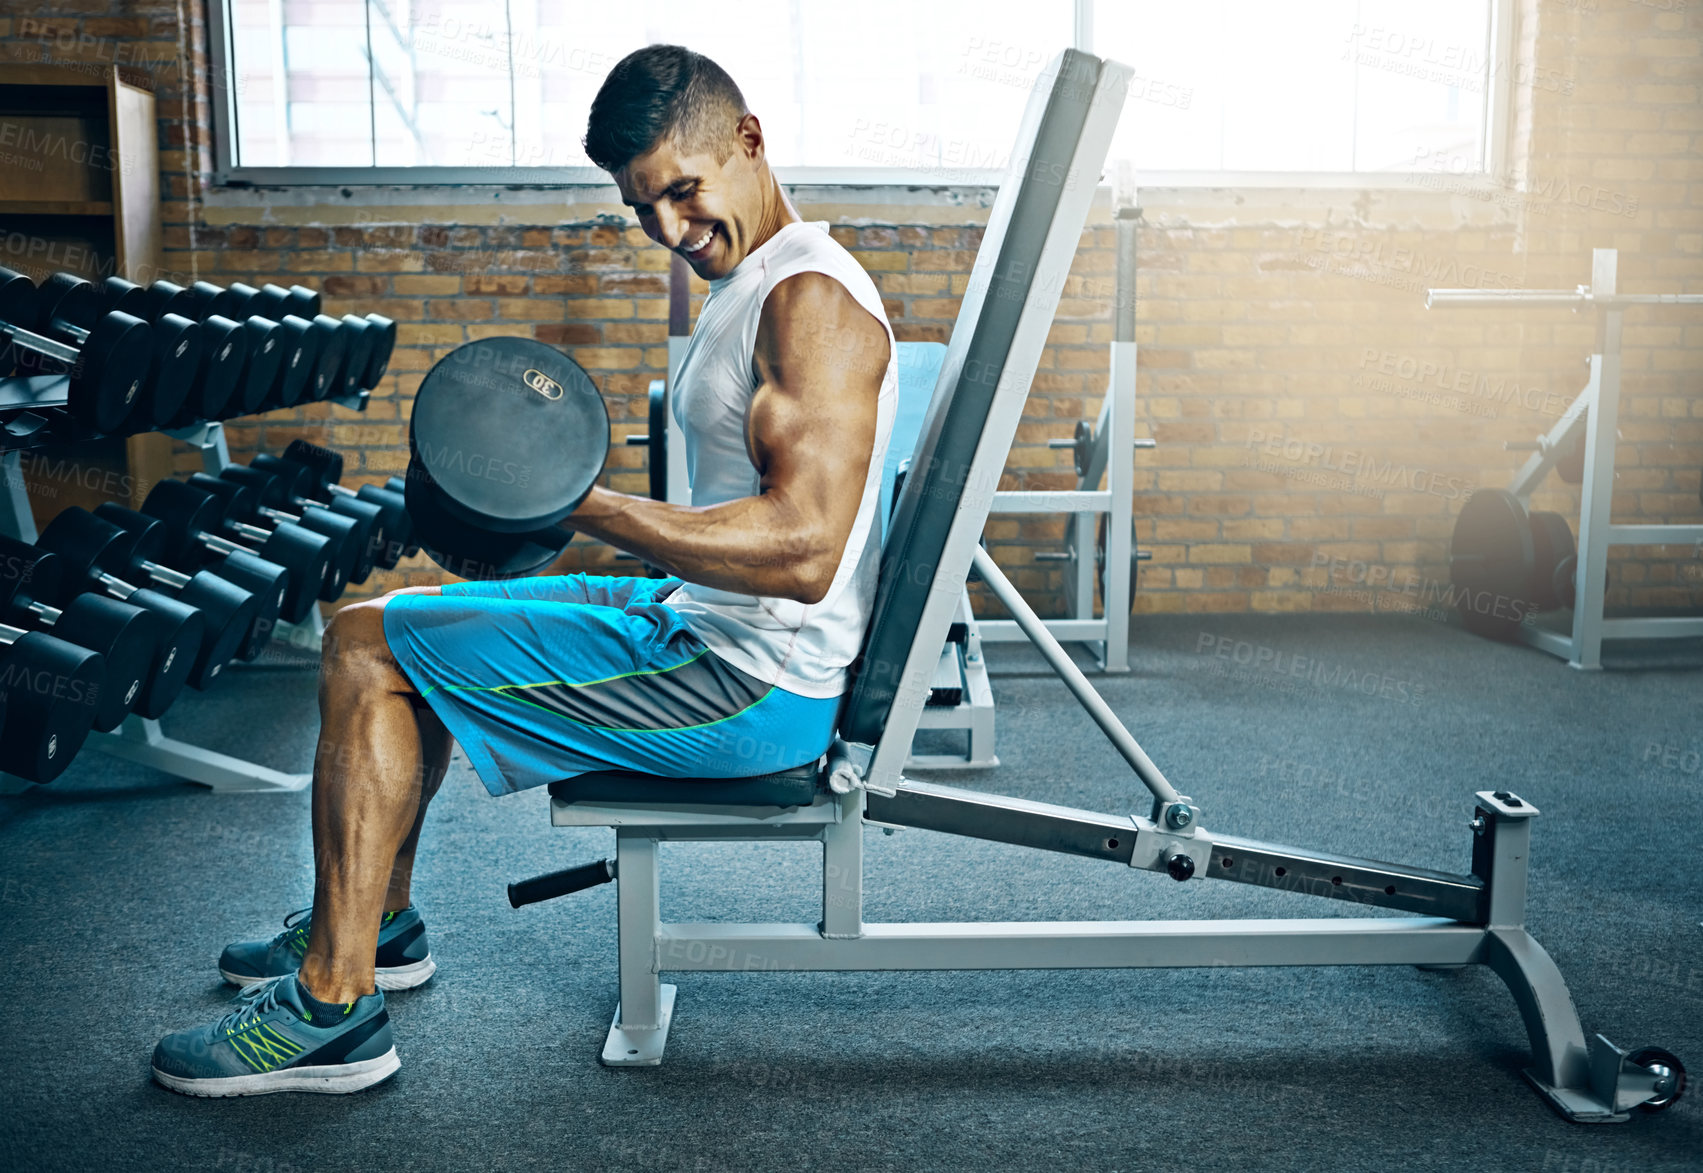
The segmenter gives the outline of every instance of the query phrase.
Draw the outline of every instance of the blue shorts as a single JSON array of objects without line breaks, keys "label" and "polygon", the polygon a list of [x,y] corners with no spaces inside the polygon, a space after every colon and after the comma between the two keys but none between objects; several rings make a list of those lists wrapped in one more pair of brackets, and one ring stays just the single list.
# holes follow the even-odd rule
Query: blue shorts
[{"label": "blue shorts", "polygon": [[382,615],[387,644],[402,669],[466,754],[491,794],[512,793],[589,771],[620,769],[671,777],[743,777],[792,768],[818,759],[831,741],[841,700],[805,697],[761,682],[717,657],[663,601],[682,581],[575,575],[444,585],[442,595],[406,594],[389,597]]}]

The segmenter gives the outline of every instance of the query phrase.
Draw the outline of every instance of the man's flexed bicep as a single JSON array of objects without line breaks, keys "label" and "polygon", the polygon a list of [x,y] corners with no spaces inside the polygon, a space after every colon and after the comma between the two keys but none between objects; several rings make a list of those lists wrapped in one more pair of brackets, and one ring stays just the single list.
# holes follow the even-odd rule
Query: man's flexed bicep
[{"label": "man's flexed bicep", "polygon": [[886,329],[841,283],[824,274],[809,271],[784,279],[769,293],[760,316],[752,364],[757,385],[745,420],[747,451],[760,479],[758,495],[703,507],[681,506],[595,489],[569,521],[579,530],[623,548],[690,582],[737,593],[818,602],[826,596],[852,532],[873,453],[880,391],[891,354]]}]

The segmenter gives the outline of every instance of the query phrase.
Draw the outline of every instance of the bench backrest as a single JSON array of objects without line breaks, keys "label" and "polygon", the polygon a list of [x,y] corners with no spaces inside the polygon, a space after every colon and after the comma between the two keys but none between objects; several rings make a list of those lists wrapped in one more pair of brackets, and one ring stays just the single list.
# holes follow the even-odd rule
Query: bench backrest
[{"label": "bench backrest", "polygon": [[[875,608],[841,715],[840,734],[846,741],[873,745],[883,733],[931,593],[950,591],[954,605],[966,578],[974,539],[948,547],[948,537],[962,508],[980,511],[973,528],[980,533],[1015,426],[1015,413],[997,452],[981,451],[989,417],[997,396],[1024,396],[1040,350],[1035,344],[1009,364],[1020,318],[1039,307],[1050,321],[1069,262],[1055,240],[1047,269],[1042,264],[1062,198],[1078,184],[1096,184],[1107,144],[1099,141],[1090,149],[1092,174],[1078,174],[1078,150],[1099,90],[1103,62],[1090,55],[1066,49],[1032,93],[1007,174],[994,205],[885,542]],[[1071,212],[1086,217],[1086,200],[1073,199]],[[991,483],[975,483],[971,472],[981,454],[981,477]],[[1064,244],[1073,252],[1081,222]],[[1048,274],[1038,288],[1036,272]]]}]

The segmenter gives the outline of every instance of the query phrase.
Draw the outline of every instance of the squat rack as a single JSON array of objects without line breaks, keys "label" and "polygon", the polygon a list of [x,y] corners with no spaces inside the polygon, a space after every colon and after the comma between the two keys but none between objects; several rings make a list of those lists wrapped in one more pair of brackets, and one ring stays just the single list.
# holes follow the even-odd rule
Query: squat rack
[{"label": "squat rack", "polygon": [[1534,451],[1515,475],[1508,491],[1529,507],[1530,495],[1583,434],[1584,458],[1577,553],[1575,602],[1570,630],[1562,632],[1531,623],[1520,624],[1516,634],[1523,642],[1564,659],[1575,669],[1600,670],[1603,639],[1652,640],[1703,636],[1703,617],[1604,617],[1608,549],[1612,545],[1690,545],[1703,549],[1703,524],[1626,524],[1611,522],[1616,437],[1621,393],[1623,315],[1628,307],[1648,305],[1703,305],[1703,294],[1628,294],[1617,291],[1617,249],[1593,249],[1590,284],[1567,290],[1430,289],[1427,294],[1426,308],[1498,307],[1563,307],[1595,310],[1596,334],[1587,383],[1552,428],[1529,445]]}]

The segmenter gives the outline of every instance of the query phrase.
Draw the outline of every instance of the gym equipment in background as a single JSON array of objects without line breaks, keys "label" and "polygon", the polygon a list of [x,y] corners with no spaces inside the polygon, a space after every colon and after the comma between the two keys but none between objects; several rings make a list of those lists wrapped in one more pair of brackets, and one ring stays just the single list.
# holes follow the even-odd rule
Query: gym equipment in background
[{"label": "gym equipment in background", "polygon": [[[1587,1039],[1557,967],[1523,926],[1534,807],[1510,791],[1478,790],[1472,809],[1470,873],[1450,873],[1262,843],[1206,831],[1202,808],[1164,776],[979,542],[990,500],[964,487],[994,485],[1003,469],[1089,209],[1094,185],[1062,178],[1099,173],[1134,71],[1069,49],[1040,74],[993,208],[951,339],[946,378],[888,529],[873,616],[837,737],[822,762],[781,773],[736,779],[668,778],[623,771],[584,774],[550,784],[552,825],[614,828],[616,893],[619,1002],[600,1057],[610,1067],[659,1064],[676,1009],[676,986],[661,983],[662,972],[1363,965],[1490,967],[1514,994],[1534,1053],[1527,1080],[1561,1115],[1578,1122],[1624,1121],[1633,1107],[1669,1107],[1683,1090],[1683,1065],[1660,1049],[1621,1050],[1599,1035]],[[1145,813],[1108,815],[909,780],[902,773],[942,644],[973,566],[1129,766],[1152,800]],[[1334,915],[1311,919],[905,924],[867,923],[863,916],[863,832],[865,825],[918,828],[1091,858],[1188,882],[1211,878],[1405,912],[1405,917]],[[795,924],[663,922],[658,859],[660,842],[783,840],[822,843],[821,919]],[[574,888],[598,879],[595,864],[560,882]]]},{"label": "gym equipment in background", "polygon": [[51,604],[60,594],[65,568],[51,551],[0,535],[0,620],[27,629],[44,630],[67,642],[100,654],[103,666],[97,689],[93,728],[105,732],[118,727],[129,714],[150,677],[159,646],[156,627],[143,609],[99,594],[77,593],[68,598],[63,610]]},{"label": "gym equipment in background", "polygon": [[[1574,668],[1599,670],[1604,639],[1649,640],[1703,637],[1703,617],[1604,617],[1610,545],[1703,545],[1703,525],[1611,523],[1616,438],[1620,405],[1622,322],[1626,308],[1645,305],[1703,305],[1703,294],[1624,294],[1617,291],[1617,250],[1594,249],[1590,283],[1571,290],[1429,289],[1426,307],[1559,307],[1594,310],[1597,329],[1588,382],[1554,426],[1533,442],[1507,445],[1510,450],[1533,450],[1505,493],[1474,493],[1459,517],[1451,547],[1451,578],[1463,591],[1456,606],[1467,629],[1495,638],[1519,640],[1564,659]],[[1581,504],[1577,551],[1563,551],[1559,531],[1542,513],[1525,516],[1530,497],[1549,472],[1580,461]],[[1571,620],[1556,624],[1536,617],[1550,606],[1572,608]],[[1546,528],[1555,557],[1533,547],[1531,534],[1536,525]]]},{"label": "gym equipment in background", "polygon": [[38,389],[43,393],[38,403],[9,394],[0,403],[0,413],[19,408],[64,408],[86,434],[115,433],[134,409],[153,355],[153,334],[148,324],[123,312],[100,315],[77,347],[34,333],[39,314],[38,290],[29,278],[0,267],[0,371],[8,371],[14,364],[46,369],[49,374],[68,374],[62,397],[48,391],[55,381],[14,381],[10,390]]}]

